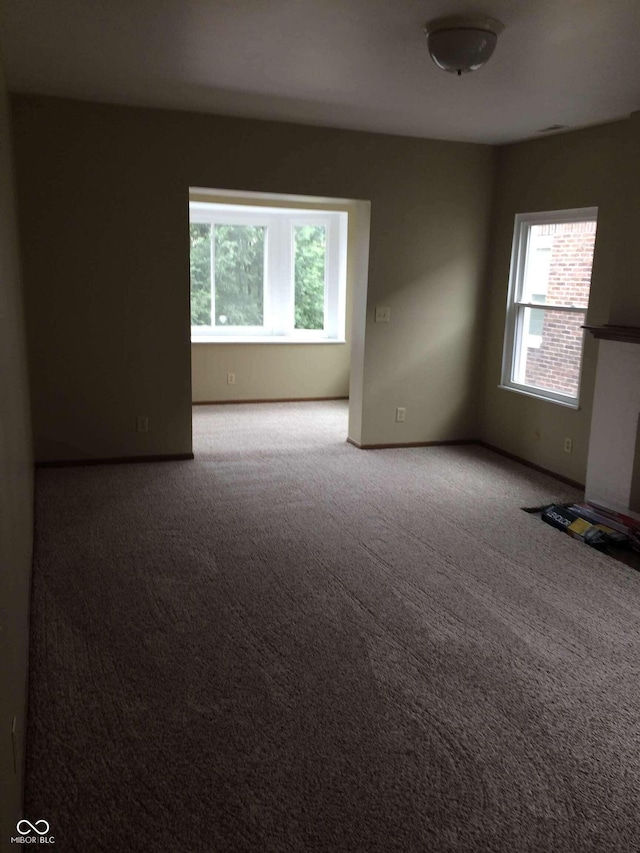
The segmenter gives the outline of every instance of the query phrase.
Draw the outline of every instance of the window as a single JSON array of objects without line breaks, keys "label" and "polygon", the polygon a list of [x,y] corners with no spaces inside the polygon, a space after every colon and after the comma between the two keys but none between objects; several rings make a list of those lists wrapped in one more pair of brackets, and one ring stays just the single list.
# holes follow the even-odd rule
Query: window
[{"label": "window", "polygon": [[508,300],[501,387],[577,407],[584,334],[582,326],[586,321],[597,223],[597,208],[582,209],[517,215],[515,221]]},{"label": "window", "polygon": [[271,207],[190,201],[190,222],[191,329],[193,341],[251,340],[256,341],[344,341],[347,219],[347,212],[318,209]]}]

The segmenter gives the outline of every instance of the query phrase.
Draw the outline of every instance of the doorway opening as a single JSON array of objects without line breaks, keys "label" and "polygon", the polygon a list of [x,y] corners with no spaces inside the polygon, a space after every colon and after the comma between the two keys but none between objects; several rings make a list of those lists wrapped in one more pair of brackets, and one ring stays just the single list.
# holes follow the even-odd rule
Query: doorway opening
[{"label": "doorway opening", "polygon": [[192,401],[194,408],[192,430],[195,445],[205,417],[200,408],[224,405],[329,402],[348,404],[349,418],[345,433],[357,440],[361,422],[362,386],[369,238],[370,202],[351,199],[301,196],[193,187],[189,189],[189,215]]}]

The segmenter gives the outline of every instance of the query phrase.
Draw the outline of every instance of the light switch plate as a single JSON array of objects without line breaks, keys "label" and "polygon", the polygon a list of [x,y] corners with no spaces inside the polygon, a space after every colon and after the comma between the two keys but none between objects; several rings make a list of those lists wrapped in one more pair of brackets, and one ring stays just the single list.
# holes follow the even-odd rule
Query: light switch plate
[{"label": "light switch plate", "polygon": [[390,307],[382,307],[376,306],[375,311],[375,323],[390,323]]}]

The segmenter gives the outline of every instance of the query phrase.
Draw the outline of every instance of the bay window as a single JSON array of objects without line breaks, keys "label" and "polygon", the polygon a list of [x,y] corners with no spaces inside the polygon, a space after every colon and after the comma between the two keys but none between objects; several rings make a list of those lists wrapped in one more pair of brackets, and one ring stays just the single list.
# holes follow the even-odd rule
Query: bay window
[{"label": "bay window", "polygon": [[260,341],[343,341],[345,332],[347,212],[338,211],[197,202],[189,204],[190,227],[191,323],[193,341],[249,340]]}]

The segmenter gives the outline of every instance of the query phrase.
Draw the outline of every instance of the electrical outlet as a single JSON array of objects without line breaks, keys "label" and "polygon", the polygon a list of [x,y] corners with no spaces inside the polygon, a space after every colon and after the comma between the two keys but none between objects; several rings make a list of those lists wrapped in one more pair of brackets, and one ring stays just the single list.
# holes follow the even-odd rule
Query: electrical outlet
[{"label": "electrical outlet", "polygon": [[375,309],[374,322],[379,323],[390,323],[390,307],[376,307]]},{"label": "electrical outlet", "polygon": [[235,385],[236,383],[236,377],[235,373],[229,372],[227,375],[227,383],[230,385]]},{"label": "electrical outlet", "polygon": [[573,445],[573,439],[570,437],[566,437],[564,441],[564,449],[565,453],[571,454],[572,453]]},{"label": "electrical outlet", "polygon": [[137,418],[137,433],[145,433],[149,431],[149,420],[148,416],[144,415],[139,415]]},{"label": "electrical outlet", "polygon": [[406,412],[406,408],[402,407],[398,407],[396,410],[396,422],[401,423],[405,422]]}]

